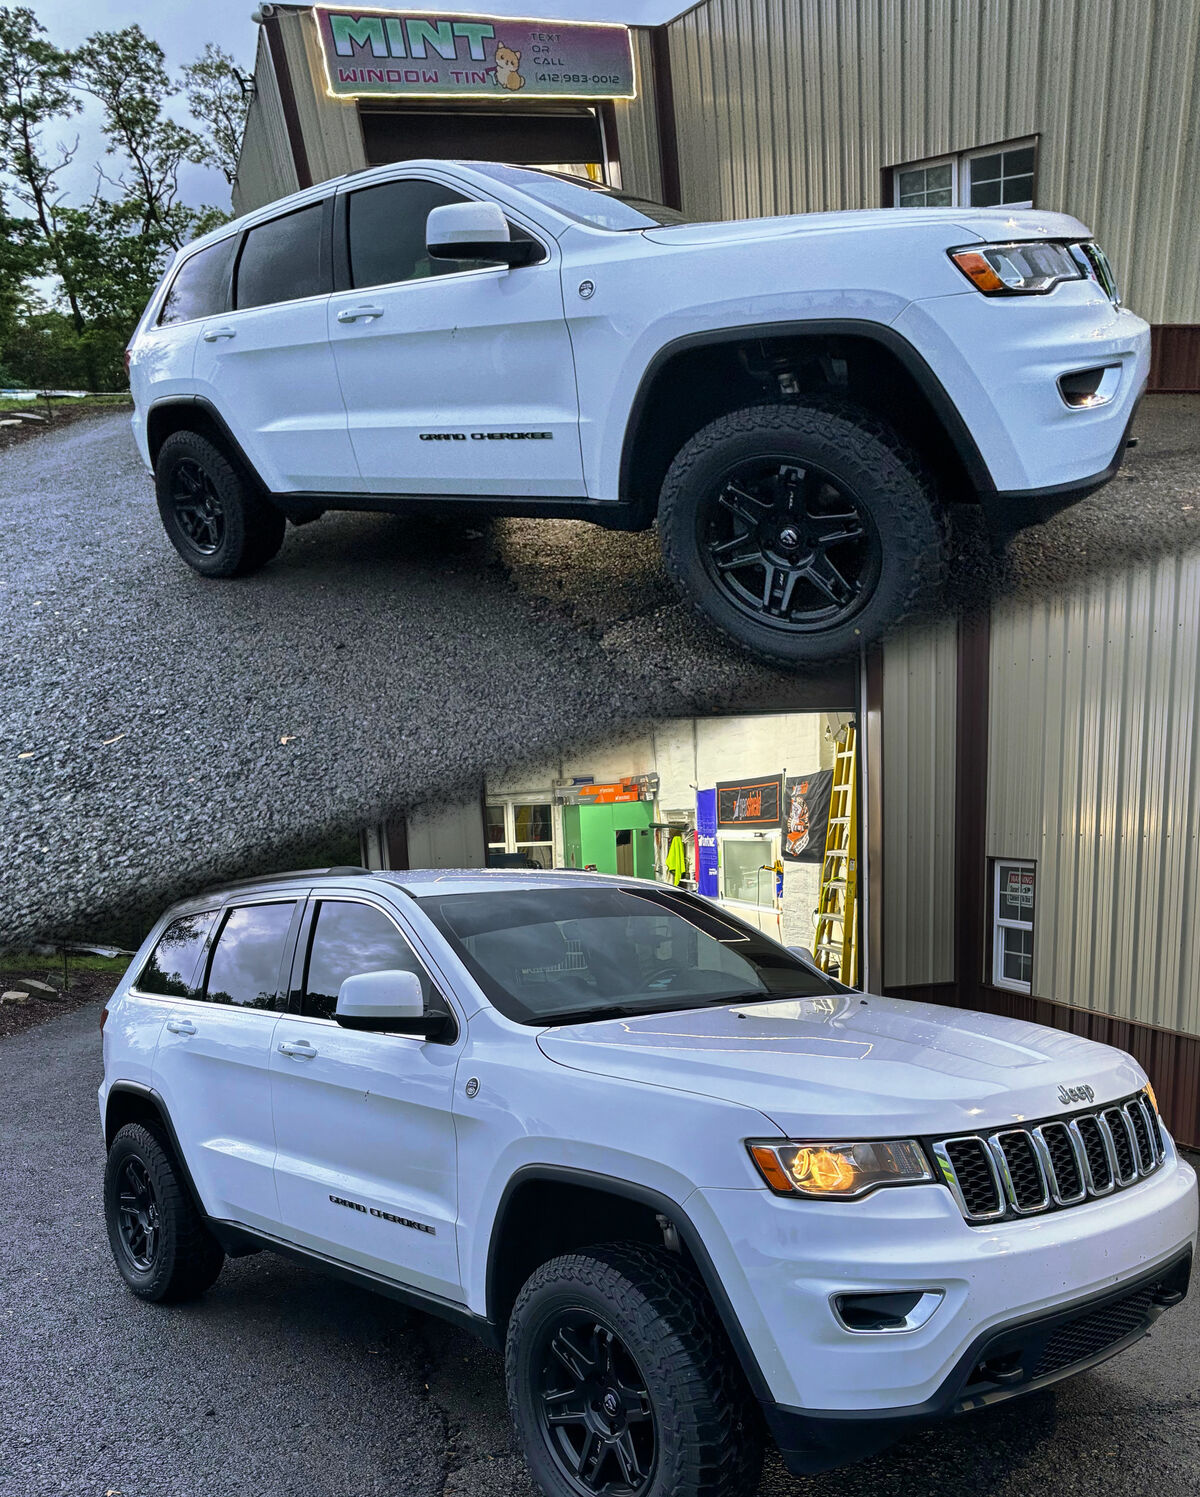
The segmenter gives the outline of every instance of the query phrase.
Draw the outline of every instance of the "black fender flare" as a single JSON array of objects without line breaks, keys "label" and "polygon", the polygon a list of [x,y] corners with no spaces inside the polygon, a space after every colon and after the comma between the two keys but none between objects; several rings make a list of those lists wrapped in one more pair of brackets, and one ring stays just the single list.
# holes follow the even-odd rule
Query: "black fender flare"
[{"label": "black fender flare", "polygon": [[111,1143],[109,1117],[113,1097],[119,1095],[134,1095],[149,1103],[157,1114],[168,1140],[189,1194],[198,1212],[207,1220],[208,1214],[199,1195],[182,1149],[168,1109],[161,1095],[149,1085],[129,1080],[115,1081],[106,1092],[104,1125],[106,1152]]}]

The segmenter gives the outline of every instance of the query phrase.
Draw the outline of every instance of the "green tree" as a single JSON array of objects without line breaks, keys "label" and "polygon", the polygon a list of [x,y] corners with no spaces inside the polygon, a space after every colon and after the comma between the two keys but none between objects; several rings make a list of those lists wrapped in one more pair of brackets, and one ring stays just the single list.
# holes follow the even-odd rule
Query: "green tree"
[{"label": "green tree", "polygon": [[234,184],[249,100],[233,57],[213,43],[208,43],[200,57],[182,69],[190,114],[200,125],[199,148],[192,158],[197,164],[212,166],[221,171],[230,185]]}]

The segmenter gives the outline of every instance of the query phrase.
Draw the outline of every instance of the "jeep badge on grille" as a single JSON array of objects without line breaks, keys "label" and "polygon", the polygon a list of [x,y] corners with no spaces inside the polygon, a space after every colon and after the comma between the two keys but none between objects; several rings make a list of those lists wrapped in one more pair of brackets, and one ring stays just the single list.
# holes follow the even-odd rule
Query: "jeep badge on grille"
[{"label": "jeep badge on grille", "polygon": [[1062,1085],[1058,1090],[1058,1096],[1061,1103],[1067,1105],[1074,1103],[1093,1103],[1095,1095],[1094,1089],[1089,1085],[1069,1086]]}]

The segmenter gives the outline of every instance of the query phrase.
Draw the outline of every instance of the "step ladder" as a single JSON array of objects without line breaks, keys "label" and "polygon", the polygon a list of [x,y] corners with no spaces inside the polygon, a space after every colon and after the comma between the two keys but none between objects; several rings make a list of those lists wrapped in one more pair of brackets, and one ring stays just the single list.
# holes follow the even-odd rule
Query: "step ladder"
[{"label": "step ladder", "polygon": [[813,955],[820,968],[850,987],[858,986],[858,893],[856,727],[850,723],[838,735],[813,946]]}]

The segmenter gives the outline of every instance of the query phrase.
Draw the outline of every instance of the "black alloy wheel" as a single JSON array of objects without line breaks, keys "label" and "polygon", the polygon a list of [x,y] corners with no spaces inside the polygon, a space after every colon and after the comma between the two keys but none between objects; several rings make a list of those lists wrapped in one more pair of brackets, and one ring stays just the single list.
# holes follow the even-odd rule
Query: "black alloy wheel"
[{"label": "black alloy wheel", "polygon": [[741,613],[776,630],[797,634],[824,632],[849,622],[875,592],[882,565],[882,543],[870,511],[844,482],[813,462],[800,463],[783,455],[766,455],[737,463],[721,477],[697,517],[704,567],[719,591]]},{"label": "black alloy wheel", "polygon": [[118,1239],[133,1268],[139,1273],[148,1274],[153,1270],[159,1249],[161,1233],[158,1202],[144,1161],[135,1155],[131,1155],[125,1160],[117,1185]]},{"label": "black alloy wheel", "polygon": [[539,1427],[551,1457],[572,1490],[590,1497],[635,1497],[649,1489],[657,1464],[657,1431],[648,1388],[636,1361],[618,1335],[592,1312],[580,1309],[563,1311],[546,1330],[536,1359],[539,1370],[535,1393]]},{"label": "black alloy wheel", "polygon": [[170,476],[170,502],[180,531],[188,543],[202,556],[214,556],[224,540],[226,528],[226,516],[223,504],[209,476],[199,462],[191,458],[182,458],[173,465]]}]

